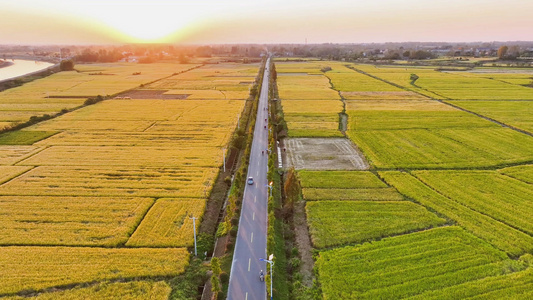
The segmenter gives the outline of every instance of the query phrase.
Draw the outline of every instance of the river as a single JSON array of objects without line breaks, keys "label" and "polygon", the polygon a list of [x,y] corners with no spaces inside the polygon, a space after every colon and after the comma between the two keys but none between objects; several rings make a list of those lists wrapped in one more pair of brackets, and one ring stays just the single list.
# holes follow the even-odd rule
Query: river
[{"label": "river", "polygon": [[0,81],[28,74],[42,70],[54,65],[54,64],[46,62],[37,61],[19,60],[16,59],[13,61],[9,59],[5,61],[9,63],[14,63],[5,67],[0,67]]}]

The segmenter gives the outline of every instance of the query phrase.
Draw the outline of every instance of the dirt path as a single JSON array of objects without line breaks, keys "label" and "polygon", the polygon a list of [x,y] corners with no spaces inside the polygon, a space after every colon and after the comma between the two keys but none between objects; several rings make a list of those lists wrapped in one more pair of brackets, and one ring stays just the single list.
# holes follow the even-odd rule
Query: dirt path
[{"label": "dirt path", "polygon": [[305,201],[301,200],[301,201],[296,202],[294,207],[295,213],[293,218],[295,235],[296,239],[296,246],[297,246],[301,261],[300,268],[300,272],[302,275],[302,284],[308,287],[311,287],[313,283],[313,273],[314,261],[312,255],[312,250],[313,250],[307,225],[306,215],[305,210]]}]

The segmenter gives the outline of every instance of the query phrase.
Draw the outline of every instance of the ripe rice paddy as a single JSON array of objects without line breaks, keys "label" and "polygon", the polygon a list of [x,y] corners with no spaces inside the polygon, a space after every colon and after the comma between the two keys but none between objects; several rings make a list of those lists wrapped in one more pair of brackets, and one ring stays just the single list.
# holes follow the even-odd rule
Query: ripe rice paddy
[{"label": "ripe rice paddy", "polygon": [[[214,181],[222,164],[222,149],[227,146],[257,72],[258,65],[222,64],[200,67],[192,71],[180,73],[197,65],[168,64],[147,65],[113,64],[80,66],[81,73],[63,72],[22,87],[42,94],[44,85],[54,92],[52,96],[81,97],[116,93],[144,84],[143,89],[159,89],[158,84],[168,85],[170,90],[191,93],[193,99],[112,99],[88,106],[10,134],[0,136],[0,244],[0,265],[7,266],[1,273],[0,295],[15,295],[29,291],[48,291],[38,296],[46,298],[93,297],[102,298],[131,293],[132,298],[168,297],[170,289],[165,282],[155,284],[146,278],[171,278],[184,272],[189,262],[188,248],[193,245],[191,215],[201,219]],[[127,284],[108,282],[123,279],[133,280]],[[96,287],[71,287],[90,284]],[[147,84],[162,77],[166,79]],[[59,288],[65,291],[49,291]]]}]

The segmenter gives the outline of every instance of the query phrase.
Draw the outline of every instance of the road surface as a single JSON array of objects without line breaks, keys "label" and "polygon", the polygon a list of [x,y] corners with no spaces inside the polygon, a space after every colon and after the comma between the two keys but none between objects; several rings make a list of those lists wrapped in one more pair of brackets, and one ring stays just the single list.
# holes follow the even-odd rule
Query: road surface
[{"label": "road surface", "polygon": [[[267,258],[266,250],[267,230],[267,203],[268,191],[267,182],[268,156],[265,150],[268,148],[268,107],[269,59],[267,61],[260,95],[257,116],[248,169],[248,177],[253,177],[254,185],[246,185],[244,193],[238,231],[230,276],[228,292],[228,300],[250,300],[255,299],[266,300],[266,283],[259,280],[260,269],[266,273],[266,262],[259,262],[259,258]],[[264,156],[260,151],[265,151]]]}]

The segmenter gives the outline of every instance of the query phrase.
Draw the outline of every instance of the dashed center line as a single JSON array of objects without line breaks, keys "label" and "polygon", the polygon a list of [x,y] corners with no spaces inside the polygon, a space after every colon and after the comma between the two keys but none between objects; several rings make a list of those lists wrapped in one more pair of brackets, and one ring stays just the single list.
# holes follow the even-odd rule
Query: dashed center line
[{"label": "dashed center line", "polygon": [[253,243],[253,231],[251,234],[251,243]]},{"label": "dashed center line", "polygon": [[246,292],[245,299],[246,300],[248,299],[248,292]]},{"label": "dashed center line", "polygon": [[249,258],[248,271],[250,271],[251,262],[251,258]]},{"label": "dashed center line", "polygon": [[253,220],[255,220],[255,212],[253,212]]}]

